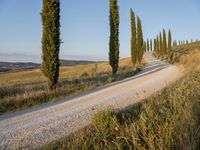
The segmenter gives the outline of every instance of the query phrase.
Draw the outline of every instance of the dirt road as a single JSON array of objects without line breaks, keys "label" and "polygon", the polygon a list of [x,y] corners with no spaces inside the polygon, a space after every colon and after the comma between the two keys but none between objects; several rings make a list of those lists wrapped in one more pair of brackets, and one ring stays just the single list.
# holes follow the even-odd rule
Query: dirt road
[{"label": "dirt road", "polygon": [[100,109],[102,109],[108,106],[111,106],[115,108],[122,108],[135,103],[144,98],[165,87],[168,83],[173,81],[177,79],[181,72],[179,68],[168,63],[154,59],[150,54],[146,54],[145,58],[149,65],[138,74],[130,78],[114,83],[104,87],[98,88],[94,90],[75,97],[67,98],[58,102],[50,103],[46,104],[33,108],[23,111],[2,116],[0,116],[0,149],[17,149],[21,148],[28,149],[32,149],[40,146],[47,143],[65,136],[75,131],[79,128],[89,124],[91,116]]}]

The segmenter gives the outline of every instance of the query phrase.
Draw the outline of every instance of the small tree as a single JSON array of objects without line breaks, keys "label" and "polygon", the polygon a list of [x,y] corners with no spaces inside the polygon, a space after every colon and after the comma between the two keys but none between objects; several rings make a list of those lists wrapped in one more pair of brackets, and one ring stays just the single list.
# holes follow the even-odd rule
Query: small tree
[{"label": "small tree", "polygon": [[137,35],[136,26],[135,15],[133,10],[131,8],[130,12],[131,20],[131,59],[134,66],[135,66],[135,65],[137,62],[137,56],[138,58],[137,53],[138,53],[137,50],[137,42],[136,35],[137,37],[136,33]]},{"label": "small tree", "polygon": [[42,70],[44,74],[48,80],[48,84],[49,90],[55,90],[58,81],[59,75],[59,60],[60,40],[60,1],[58,0],[43,0],[43,6],[41,15],[43,28],[42,45]]},{"label": "small tree", "polygon": [[118,70],[119,54],[119,21],[120,23],[119,18],[119,11],[118,0],[110,0],[110,34],[109,51],[109,62],[112,68],[112,73],[115,74],[116,74]]}]

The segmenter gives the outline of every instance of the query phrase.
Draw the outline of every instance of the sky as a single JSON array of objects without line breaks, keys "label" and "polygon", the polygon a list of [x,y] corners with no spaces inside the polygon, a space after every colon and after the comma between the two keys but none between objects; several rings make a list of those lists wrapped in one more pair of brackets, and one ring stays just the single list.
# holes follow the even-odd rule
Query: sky
[{"label": "sky", "polygon": [[[61,36],[62,42],[60,52],[60,58],[65,59],[88,60],[108,60],[109,42],[109,0],[61,0]],[[150,38],[154,38],[163,28],[167,29],[171,29],[172,33],[173,39],[181,40],[200,39],[200,0],[119,0],[120,10],[120,57],[128,57],[130,54],[130,8],[133,8],[136,14],[141,18],[143,29],[145,39]],[[0,61],[24,61],[41,62],[41,39],[42,33],[41,18],[40,14],[42,6],[42,0],[0,0]]]}]

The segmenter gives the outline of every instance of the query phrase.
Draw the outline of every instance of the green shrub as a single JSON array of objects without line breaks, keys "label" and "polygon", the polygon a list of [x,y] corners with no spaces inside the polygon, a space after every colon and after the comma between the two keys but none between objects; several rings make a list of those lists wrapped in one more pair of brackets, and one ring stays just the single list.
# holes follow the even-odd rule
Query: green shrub
[{"label": "green shrub", "polygon": [[107,82],[107,83],[111,83],[115,80],[114,77],[108,77]]},{"label": "green shrub", "polygon": [[92,120],[92,122],[97,131],[98,135],[99,135],[104,138],[107,138],[111,136],[117,129],[117,118],[116,118],[114,110],[111,108],[106,108],[108,109],[99,112],[95,115],[94,116]]}]

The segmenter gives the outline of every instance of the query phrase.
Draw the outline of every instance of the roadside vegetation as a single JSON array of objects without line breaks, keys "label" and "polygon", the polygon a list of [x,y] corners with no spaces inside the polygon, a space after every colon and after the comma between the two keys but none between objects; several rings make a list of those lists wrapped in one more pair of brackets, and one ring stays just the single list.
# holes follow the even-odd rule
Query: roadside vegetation
[{"label": "roadside vegetation", "polygon": [[8,73],[4,73],[0,74],[0,114],[21,110],[29,107],[50,101],[54,101],[67,96],[78,94],[78,93],[90,90],[96,87],[105,85],[109,83],[129,77],[136,73],[143,67],[144,63],[139,65],[135,68],[133,68],[130,58],[125,59],[121,59],[119,63],[119,70],[117,74],[113,76],[112,71],[108,63],[106,62],[94,64],[76,66],[74,67],[60,67],[60,78],[58,84],[57,90],[49,92],[46,84],[46,80],[42,73],[39,69],[31,71],[27,71]]},{"label": "roadside vegetation", "polygon": [[[110,149],[136,149],[140,150],[153,149],[200,149],[200,75],[200,44],[196,44],[181,46],[174,48],[174,55],[177,51],[178,48],[181,55],[176,55],[176,60],[180,60],[178,65],[183,66],[185,75],[179,79],[179,80],[153,95],[142,102],[122,110],[114,110],[109,108],[96,114],[93,118],[91,126],[85,128],[66,138],[50,144],[41,149]],[[182,48],[189,49],[188,53],[182,50]]]}]

